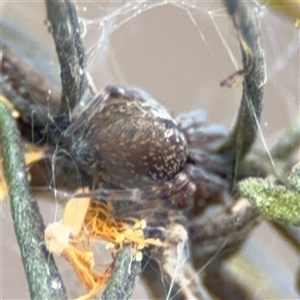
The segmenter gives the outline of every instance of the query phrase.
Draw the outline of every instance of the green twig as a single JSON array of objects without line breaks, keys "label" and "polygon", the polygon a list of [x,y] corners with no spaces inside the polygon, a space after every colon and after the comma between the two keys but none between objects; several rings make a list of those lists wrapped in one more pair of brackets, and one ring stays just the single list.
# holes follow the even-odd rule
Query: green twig
[{"label": "green twig", "polygon": [[30,291],[31,299],[67,299],[66,291],[59,273],[53,258],[46,249],[44,241],[44,234],[45,226],[37,204],[34,198],[29,191],[29,186],[24,159],[21,139],[14,120],[10,112],[3,103],[0,102],[0,135],[2,140],[3,152],[3,167],[6,180],[8,185],[12,215],[16,235],[21,252],[22,259]]}]

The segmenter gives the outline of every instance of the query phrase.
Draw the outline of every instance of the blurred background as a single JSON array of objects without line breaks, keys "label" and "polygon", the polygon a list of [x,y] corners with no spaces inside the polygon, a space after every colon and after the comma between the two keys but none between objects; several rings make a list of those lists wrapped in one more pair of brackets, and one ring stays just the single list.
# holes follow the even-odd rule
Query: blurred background
[{"label": "blurred background", "polygon": [[[78,13],[81,19],[82,31],[88,57],[88,68],[98,91],[108,84],[115,84],[137,86],[148,92],[157,100],[165,105],[175,116],[180,112],[201,108],[207,111],[207,124],[219,123],[229,127],[234,123],[241,95],[241,85],[230,89],[221,87],[219,83],[241,67],[241,59],[239,47],[232,24],[227,15],[221,1],[207,2],[186,1],[169,3],[159,2],[93,1],[77,1]],[[267,63],[267,79],[264,96],[261,129],[268,148],[274,144],[285,130],[299,115],[299,30],[294,27],[295,20],[262,6],[258,12],[261,23]],[[300,264],[296,252],[265,222],[255,230],[237,258],[231,264],[232,271],[253,288],[265,299],[298,299],[295,289],[295,273]],[[52,38],[45,25],[46,13],[42,1],[21,2],[11,1],[1,1],[3,20],[16,28],[19,34],[13,38],[17,40],[23,38],[37,44],[36,53],[43,52],[48,59],[39,62],[35,53],[25,57],[28,61],[34,61],[41,71],[52,76],[56,86],[59,86],[59,72]],[[4,199],[1,203],[1,278],[1,299],[30,299],[18,247],[14,235],[8,200]],[[47,224],[61,219],[62,207],[54,201],[41,200],[40,205]],[[60,261],[62,272],[72,298],[79,296],[76,284],[71,268]],[[131,299],[149,299],[147,293],[140,284]],[[257,146],[262,147],[262,142],[258,139]],[[22,43],[18,47],[22,53]]]}]

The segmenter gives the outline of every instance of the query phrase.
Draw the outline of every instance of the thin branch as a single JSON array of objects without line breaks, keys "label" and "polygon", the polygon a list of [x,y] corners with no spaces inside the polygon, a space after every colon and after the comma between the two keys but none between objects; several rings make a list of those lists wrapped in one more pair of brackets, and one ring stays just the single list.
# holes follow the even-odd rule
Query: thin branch
[{"label": "thin branch", "polygon": [[86,66],[84,49],[80,34],[80,26],[75,6],[71,0],[60,0],[54,1],[50,0],[46,0],[47,16],[50,26],[50,31],[53,36],[60,65],[61,72],[62,92],[61,112],[65,114],[74,109],[74,108],[85,94],[89,94],[87,79],[85,72],[85,68]]},{"label": "thin branch", "polygon": [[66,289],[65,288],[53,258],[46,249],[44,241],[44,234],[45,226],[36,201],[29,191],[29,186],[24,159],[21,139],[14,120],[6,106],[0,100],[0,135],[3,145],[3,167],[5,176],[9,189],[10,202],[15,231],[21,252],[22,259],[30,291],[31,299],[67,299]]},{"label": "thin branch", "polygon": [[124,300],[129,299],[133,291],[135,285],[140,275],[141,269],[141,263],[134,258],[132,253],[131,246],[125,246],[119,254],[116,262],[112,276],[102,296],[102,300],[120,299]]},{"label": "thin branch", "polygon": [[[255,140],[261,114],[262,104],[263,88],[265,81],[265,70],[264,53],[262,45],[259,23],[257,17],[257,13],[254,1],[238,1],[224,0],[229,16],[231,17],[238,34],[242,54],[243,66],[243,70],[236,73],[239,76],[244,75],[242,99],[236,123],[229,137],[219,151],[222,154],[227,154],[234,168],[232,178],[233,179],[237,169],[239,161],[244,157],[251,148]],[[234,76],[231,76],[228,81],[222,82],[222,85],[229,85]]]}]

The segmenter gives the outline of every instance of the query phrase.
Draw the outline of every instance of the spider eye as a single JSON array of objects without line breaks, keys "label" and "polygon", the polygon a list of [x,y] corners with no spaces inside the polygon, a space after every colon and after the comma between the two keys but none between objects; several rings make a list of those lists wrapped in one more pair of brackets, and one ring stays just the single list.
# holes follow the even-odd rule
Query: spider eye
[{"label": "spider eye", "polygon": [[93,175],[100,175],[103,181],[120,187],[136,188],[147,186],[159,181],[170,179],[179,172],[186,160],[187,154],[187,143],[184,136],[177,126],[176,122],[170,115],[164,107],[154,100],[145,92],[135,88],[128,89],[109,86],[92,101],[83,113],[69,128],[68,132],[73,134],[72,152],[76,159]]}]

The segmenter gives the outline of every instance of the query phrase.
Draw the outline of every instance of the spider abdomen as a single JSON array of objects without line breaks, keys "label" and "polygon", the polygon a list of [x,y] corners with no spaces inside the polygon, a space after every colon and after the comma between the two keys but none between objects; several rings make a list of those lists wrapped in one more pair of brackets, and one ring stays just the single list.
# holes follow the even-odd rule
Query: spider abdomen
[{"label": "spider abdomen", "polygon": [[92,101],[85,110],[73,123],[64,134],[72,136],[72,152],[76,160],[92,175],[99,175],[103,181],[120,187],[137,188],[147,186],[171,178],[180,171],[186,160],[188,148],[185,138],[178,128],[175,121],[163,107],[144,92],[136,88],[126,89],[109,86]]}]

